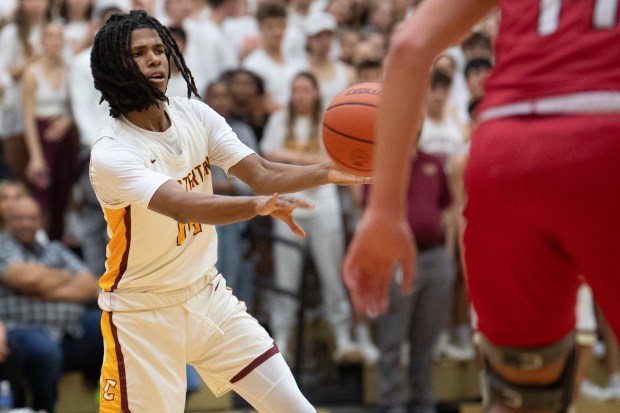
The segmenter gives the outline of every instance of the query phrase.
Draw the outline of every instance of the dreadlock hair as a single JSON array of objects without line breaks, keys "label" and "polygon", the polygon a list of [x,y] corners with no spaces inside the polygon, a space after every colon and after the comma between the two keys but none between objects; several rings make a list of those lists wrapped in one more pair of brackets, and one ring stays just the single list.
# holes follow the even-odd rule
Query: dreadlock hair
[{"label": "dreadlock hair", "polygon": [[108,102],[111,116],[117,118],[121,115],[129,112],[146,110],[150,106],[160,101],[168,102],[167,96],[149,82],[147,78],[142,74],[132,57],[131,48],[131,36],[133,31],[140,29],[150,29],[156,31],[164,44],[166,56],[179,70],[187,84],[188,98],[193,95],[200,97],[197,91],[193,76],[185,63],[183,56],[169,30],[156,19],[150,16],[144,10],[133,10],[127,14],[113,14],[95,36],[91,56],[91,67],[95,88],[103,94],[100,103],[104,100]]}]

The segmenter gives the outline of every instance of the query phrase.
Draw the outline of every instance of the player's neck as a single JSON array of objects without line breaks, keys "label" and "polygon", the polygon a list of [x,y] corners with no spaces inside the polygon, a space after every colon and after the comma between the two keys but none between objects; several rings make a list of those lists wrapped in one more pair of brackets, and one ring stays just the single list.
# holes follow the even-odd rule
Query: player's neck
[{"label": "player's neck", "polygon": [[129,112],[125,114],[127,120],[138,127],[149,131],[160,132],[166,131],[171,125],[170,119],[165,111],[162,103],[159,103],[149,106],[146,110]]}]

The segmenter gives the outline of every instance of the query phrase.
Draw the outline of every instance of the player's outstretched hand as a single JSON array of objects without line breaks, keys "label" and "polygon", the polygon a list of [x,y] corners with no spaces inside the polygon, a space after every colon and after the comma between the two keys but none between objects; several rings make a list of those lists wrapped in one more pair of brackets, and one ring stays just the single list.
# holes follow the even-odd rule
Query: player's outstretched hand
[{"label": "player's outstretched hand", "polygon": [[306,234],[303,230],[294,220],[292,215],[295,208],[312,209],[313,205],[308,203],[305,201],[297,198],[285,196],[280,196],[275,192],[271,197],[260,197],[257,208],[257,215],[269,215],[286,223],[297,236],[304,238]]},{"label": "player's outstretched hand", "polygon": [[337,168],[335,164],[331,160],[327,160],[321,164],[327,171],[328,181],[331,183],[336,184],[342,186],[348,186],[360,184],[368,184],[372,183],[373,178],[369,177],[360,176],[348,173],[341,170]]},{"label": "player's outstretched hand", "polygon": [[371,210],[367,210],[358,225],[353,239],[349,247],[344,264],[344,281],[350,293],[355,310],[359,313],[375,316],[386,312],[389,304],[389,291],[393,276],[395,267],[399,262],[402,267],[403,273],[402,288],[406,293],[412,290],[416,256],[413,236],[405,217],[401,218],[381,216]]}]

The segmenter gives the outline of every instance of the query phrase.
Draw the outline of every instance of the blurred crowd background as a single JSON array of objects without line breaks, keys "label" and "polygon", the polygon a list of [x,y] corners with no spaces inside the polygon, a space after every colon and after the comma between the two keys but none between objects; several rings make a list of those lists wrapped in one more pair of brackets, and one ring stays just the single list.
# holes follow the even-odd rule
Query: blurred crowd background
[{"label": "blurred crowd background", "polygon": [[[142,8],[166,25],[181,48],[203,100],[226,119],[241,140],[269,160],[307,165],[328,159],[321,142],[321,117],[334,95],[352,84],[380,81],[390,37],[421,2],[414,0],[6,0],[0,1],[0,295],[0,378],[11,382],[16,406],[30,405],[37,410],[54,411],[59,377],[66,371],[79,369],[95,384],[103,351],[98,326],[96,279],[105,272],[106,224],[88,178],[89,149],[110,117],[90,74],[90,49],[94,35],[111,14]],[[426,96],[426,112],[416,157],[412,154],[410,196],[410,221],[419,251],[415,294],[404,297],[397,287],[397,268],[390,312],[376,320],[354,315],[340,275],[343,253],[362,212],[369,188],[321,187],[298,194],[316,205],[314,210],[296,212],[296,218],[308,235],[304,240],[295,238],[287,227],[268,218],[218,227],[219,243],[218,267],[237,295],[268,329],[290,365],[297,367],[314,357],[336,365],[355,364],[377,366],[379,385],[379,410],[392,413],[436,411],[430,378],[433,363],[442,358],[467,361],[475,358],[472,321],[459,255],[458,235],[463,226],[461,211],[464,201],[462,178],[477,104],[483,96],[483,81],[494,64],[493,45],[501,17],[494,12],[478,24],[469,35],[436,58]],[[620,360],[615,339],[587,297],[584,311],[594,320],[584,327],[592,337],[583,344],[607,358],[610,378],[606,388],[582,381],[582,394],[599,399],[620,398]],[[214,192],[241,196],[250,190],[242,182],[213,167]],[[299,343],[301,322],[324,326],[325,340],[313,353]],[[188,87],[173,66],[167,96],[187,96]],[[199,377],[188,367],[188,394],[201,387]]]}]

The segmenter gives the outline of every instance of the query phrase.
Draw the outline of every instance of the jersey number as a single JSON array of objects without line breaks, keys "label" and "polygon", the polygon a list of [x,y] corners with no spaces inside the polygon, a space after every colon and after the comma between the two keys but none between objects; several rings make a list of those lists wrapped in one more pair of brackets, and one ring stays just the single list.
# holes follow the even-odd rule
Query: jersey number
[{"label": "jersey number", "polygon": [[192,236],[202,232],[202,225],[199,223],[178,223],[177,246],[180,246],[184,242],[187,237],[188,230],[193,230]]},{"label": "jersey number", "polygon": [[[543,36],[552,34],[556,32],[559,24],[560,13],[562,0],[540,0],[540,13],[538,21],[538,33]],[[608,29],[616,26],[617,18],[618,0],[594,0],[593,27],[596,29]]]}]

